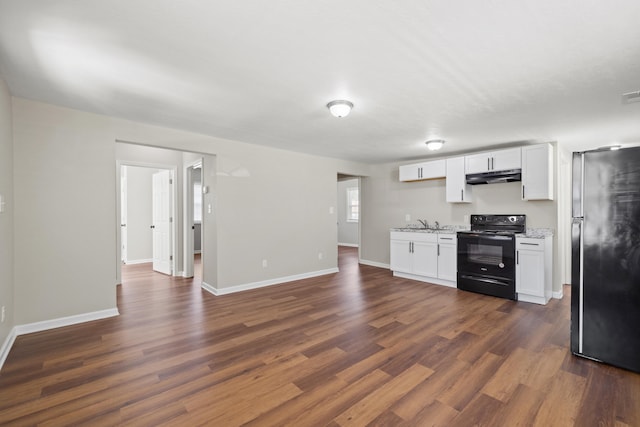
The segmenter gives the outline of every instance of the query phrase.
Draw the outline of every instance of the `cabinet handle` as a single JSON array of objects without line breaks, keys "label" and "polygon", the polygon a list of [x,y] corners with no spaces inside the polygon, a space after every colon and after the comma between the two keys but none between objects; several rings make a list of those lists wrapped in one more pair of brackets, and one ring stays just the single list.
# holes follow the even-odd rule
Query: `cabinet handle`
[{"label": "cabinet handle", "polygon": [[523,183],[522,188],[522,198],[525,199],[525,186]]},{"label": "cabinet handle", "polygon": [[490,163],[490,158],[487,158],[487,170],[491,170]]},{"label": "cabinet handle", "polygon": [[453,238],[443,237],[440,238],[443,240],[453,240]]},{"label": "cabinet handle", "polygon": [[492,156],[491,161],[491,169],[494,170],[494,159]]},{"label": "cabinet handle", "polygon": [[538,243],[534,243],[520,242],[520,245],[538,246],[540,245]]},{"label": "cabinet handle", "polygon": [[464,189],[461,189],[461,201],[465,200],[464,199]]},{"label": "cabinet handle", "polygon": [[519,251],[516,251],[516,264],[519,265]]},{"label": "cabinet handle", "polygon": [[440,256],[440,246],[441,245],[437,244],[437,256]]}]

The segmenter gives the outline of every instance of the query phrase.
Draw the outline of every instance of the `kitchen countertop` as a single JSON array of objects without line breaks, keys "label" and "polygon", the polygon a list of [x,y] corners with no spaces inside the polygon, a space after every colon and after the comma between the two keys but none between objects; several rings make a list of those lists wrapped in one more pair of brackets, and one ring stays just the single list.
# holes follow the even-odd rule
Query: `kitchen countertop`
[{"label": "kitchen countertop", "polygon": [[[421,227],[415,226],[400,227],[396,228],[391,228],[390,231],[397,232],[410,232],[427,233],[450,234],[454,234],[460,231],[467,231],[471,228],[469,226],[451,225],[445,225],[438,229],[426,229]],[[527,228],[525,234],[519,234],[518,236],[529,238],[537,238],[542,239],[548,236],[553,236],[553,229],[545,228]]]},{"label": "kitchen countertop", "polygon": [[415,226],[411,226],[395,228],[391,228],[390,231],[401,232],[412,232],[427,233],[450,234],[454,234],[458,231],[463,231],[471,229],[469,226],[447,225],[443,225],[438,229],[427,229],[423,227]]},{"label": "kitchen countertop", "polygon": [[553,229],[545,228],[527,228],[525,234],[521,237],[530,238],[537,238],[542,239],[548,236],[553,236],[554,234]]}]

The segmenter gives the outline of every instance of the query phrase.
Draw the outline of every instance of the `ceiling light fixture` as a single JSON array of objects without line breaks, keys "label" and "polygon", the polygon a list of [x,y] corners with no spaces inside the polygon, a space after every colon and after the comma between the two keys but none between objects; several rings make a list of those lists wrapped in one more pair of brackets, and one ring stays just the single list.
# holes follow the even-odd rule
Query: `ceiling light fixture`
[{"label": "ceiling light fixture", "polygon": [[327,107],[333,116],[340,118],[347,116],[350,112],[353,107],[353,103],[349,101],[345,100],[335,100],[328,103]]},{"label": "ceiling light fixture", "polygon": [[434,151],[441,149],[445,142],[444,140],[440,139],[432,139],[434,140],[430,140],[426,141],[426,145],[429,150]]}]

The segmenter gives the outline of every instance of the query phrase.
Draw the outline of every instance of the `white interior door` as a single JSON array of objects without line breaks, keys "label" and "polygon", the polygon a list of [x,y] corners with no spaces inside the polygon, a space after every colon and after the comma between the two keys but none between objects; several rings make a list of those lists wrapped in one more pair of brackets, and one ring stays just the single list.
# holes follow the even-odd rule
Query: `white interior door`
[{"label": "white interior door", "polygon": [[171,252],[172,244],[172,193],[171,189],[172,181],[172,171],[166,170],[153,174],[152,185],[152,221],[153,251],[153,270],[162,273],[170,275],[172,274],[173,257]]}]

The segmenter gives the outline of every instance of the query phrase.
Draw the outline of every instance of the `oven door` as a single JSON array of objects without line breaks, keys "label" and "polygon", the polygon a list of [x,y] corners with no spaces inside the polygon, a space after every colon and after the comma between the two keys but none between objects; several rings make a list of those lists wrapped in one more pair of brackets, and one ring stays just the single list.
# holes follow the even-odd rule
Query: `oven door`
[{"label": "oven door", "polygon": [[458,233],[457,258],[457,269],[459,274],[478,276],[500,280],[515,281],[515,236],[485,233],[472,233]]}]

